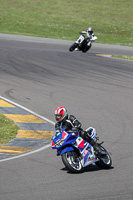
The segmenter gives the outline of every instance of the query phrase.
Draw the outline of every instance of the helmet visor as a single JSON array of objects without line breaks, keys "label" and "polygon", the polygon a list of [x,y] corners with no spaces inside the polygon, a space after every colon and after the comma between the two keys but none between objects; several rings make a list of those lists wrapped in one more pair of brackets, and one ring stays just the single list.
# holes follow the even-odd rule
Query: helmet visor
[{"label": "helmet visor", "polygon": [[56,121],[58,121],[58,122],[62,119],[62,115],[60,114],[56,114],[55,117]]}]

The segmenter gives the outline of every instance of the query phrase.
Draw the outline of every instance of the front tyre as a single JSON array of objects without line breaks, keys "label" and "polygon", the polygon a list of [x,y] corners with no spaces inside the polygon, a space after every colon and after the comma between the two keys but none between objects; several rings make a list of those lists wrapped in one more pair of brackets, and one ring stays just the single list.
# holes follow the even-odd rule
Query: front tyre
[{"label": "front tyre", "polygon": [[83,169],[81,161],[79,157],[76,152],[72,151],[68,151],[70,152],[66,152],[62,154],[62,160],[64,164],[69,171],[73,173],[78,173],[82,172]]},{"label": "front tyre", "polygon": [[74,51],[75,49],[75,47],[76,49],[78,45],[75,43],[74,43],[70,46],[69,51]]},{"label": "front tyre", "polygon": [[102,169],[109,169],[110,168],[112,164],[112,160],[109,154],[105,148],[103,146],[99,145],[99,148],[104,152],[106,153],[104,154],[102,154],[102,153],[98,155],[99,161],[97,162],[96,163],[97,166]]}]

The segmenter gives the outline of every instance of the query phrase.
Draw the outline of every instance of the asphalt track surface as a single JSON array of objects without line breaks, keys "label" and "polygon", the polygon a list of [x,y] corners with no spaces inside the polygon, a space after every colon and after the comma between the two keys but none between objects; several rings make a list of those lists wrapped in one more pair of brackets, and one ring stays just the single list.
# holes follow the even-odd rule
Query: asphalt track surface
[{"label": "asphalt track surface", "polygon": [[39,152],[22,157],[7,161],[0,162],[0,200],[54,200],[77,200],[82,199],[86,200],[90,199],[95,200],[118,200],[133,199],[133,138],[132,134],[133,126],[133,62],[131,61],[98,56],[95,54],[104,54],[133,55],[133,49],[129,47],[125,47],[94,44],[89,52],[85,53],[77,52],[69,52],[68,49],[72,41],[48,40],[37,38],[5,35],[1,34],[0,37],[0,95],[13,101],[53,121],[54,117],[53,112],[57,106],[62,105],[67,107],[69,114],[74,114],[82,123],[84,129],[90,126],[94,126],[101,140],[105,141],[104,147],[111,153],[113,164],[111,170],[101,170],[95,166],[91,166],[85,169],[84,173],[78,174],[74,174],[68,173],[63,164],[60,157],[56,157],[56,152],[49,147]]}]

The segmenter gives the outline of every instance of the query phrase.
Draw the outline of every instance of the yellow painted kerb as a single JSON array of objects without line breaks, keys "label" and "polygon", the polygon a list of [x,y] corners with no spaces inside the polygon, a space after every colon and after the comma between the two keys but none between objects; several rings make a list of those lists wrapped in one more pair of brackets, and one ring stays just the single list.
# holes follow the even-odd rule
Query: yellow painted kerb
[{"label": "yellow painted kerb", "polygon": [[53,135],[53,131],[45,131],[31,130],[19,130],[17,136],[17,138],[21,138],[36,139],[45,139],[50,140]]},{"label": "yellow painted kerb", "polygon": [[1,147],[0,148],[0,153],[9,153],[14,155],[17,154],[24,153],[30,151],[32,151],[38,148],[24,147],[20,147],[16,146],[18,147],[14,146],[3,146]]},{"label": "yellow painted kerb", "polygon": [[[36,139],[43,139],[50,140],[53,134],[53,131],[49,131],[31,130],[19,130],[17,136],[17,138],[21,138]],[[6,117],[11,119],[15,122],[26,123],[35,123],[33,124],[40,123],[47,123],[47,122],[40,118],[30,114],[29,115],[13,114],[4,114]],[[0,149],[0,154],[6,153],[7,154],[11,154],[13,155],[20,154],[31,151],[35,150],[38,148],[28,147],[10,146],[1,146]],[[0,107],[15,107],[15,106],[5,101],[0,99]]]},{"label": "yellow painted kerb", "polygon": [[95,55],[100,56],[107,57],[105,56],[110,57],[113,55],[107,54],[97,54]]},{"label": "yellow painted kerb", "polygon": [[4,114],[5,116],[11,119],[15,122],[26,123],[47,123],[47,122],[33,115],[24,115],[10,114]]},{"label": "yellow painted kerb", "polygon": [[0,107],[15,107],[15,106],[3,100],[0,100]]}]

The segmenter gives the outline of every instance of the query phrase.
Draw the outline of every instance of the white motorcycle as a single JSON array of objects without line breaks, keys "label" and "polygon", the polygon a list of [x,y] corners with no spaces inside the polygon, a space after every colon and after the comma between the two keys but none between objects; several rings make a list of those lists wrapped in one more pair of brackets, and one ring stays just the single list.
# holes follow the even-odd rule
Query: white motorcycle
[{"label": "white motorcycle", "polygon": [[78,39],[70,46],[69,51],[71,51],[71,52],[75,50],[81,51],[85,53],[86,52],[91,48],[93,41],[94,43],[97,39],[97,37],[95,36],[91,36],[90,34],[90,37],[85,36],[83,33],[80,33],[80,35]]}]

